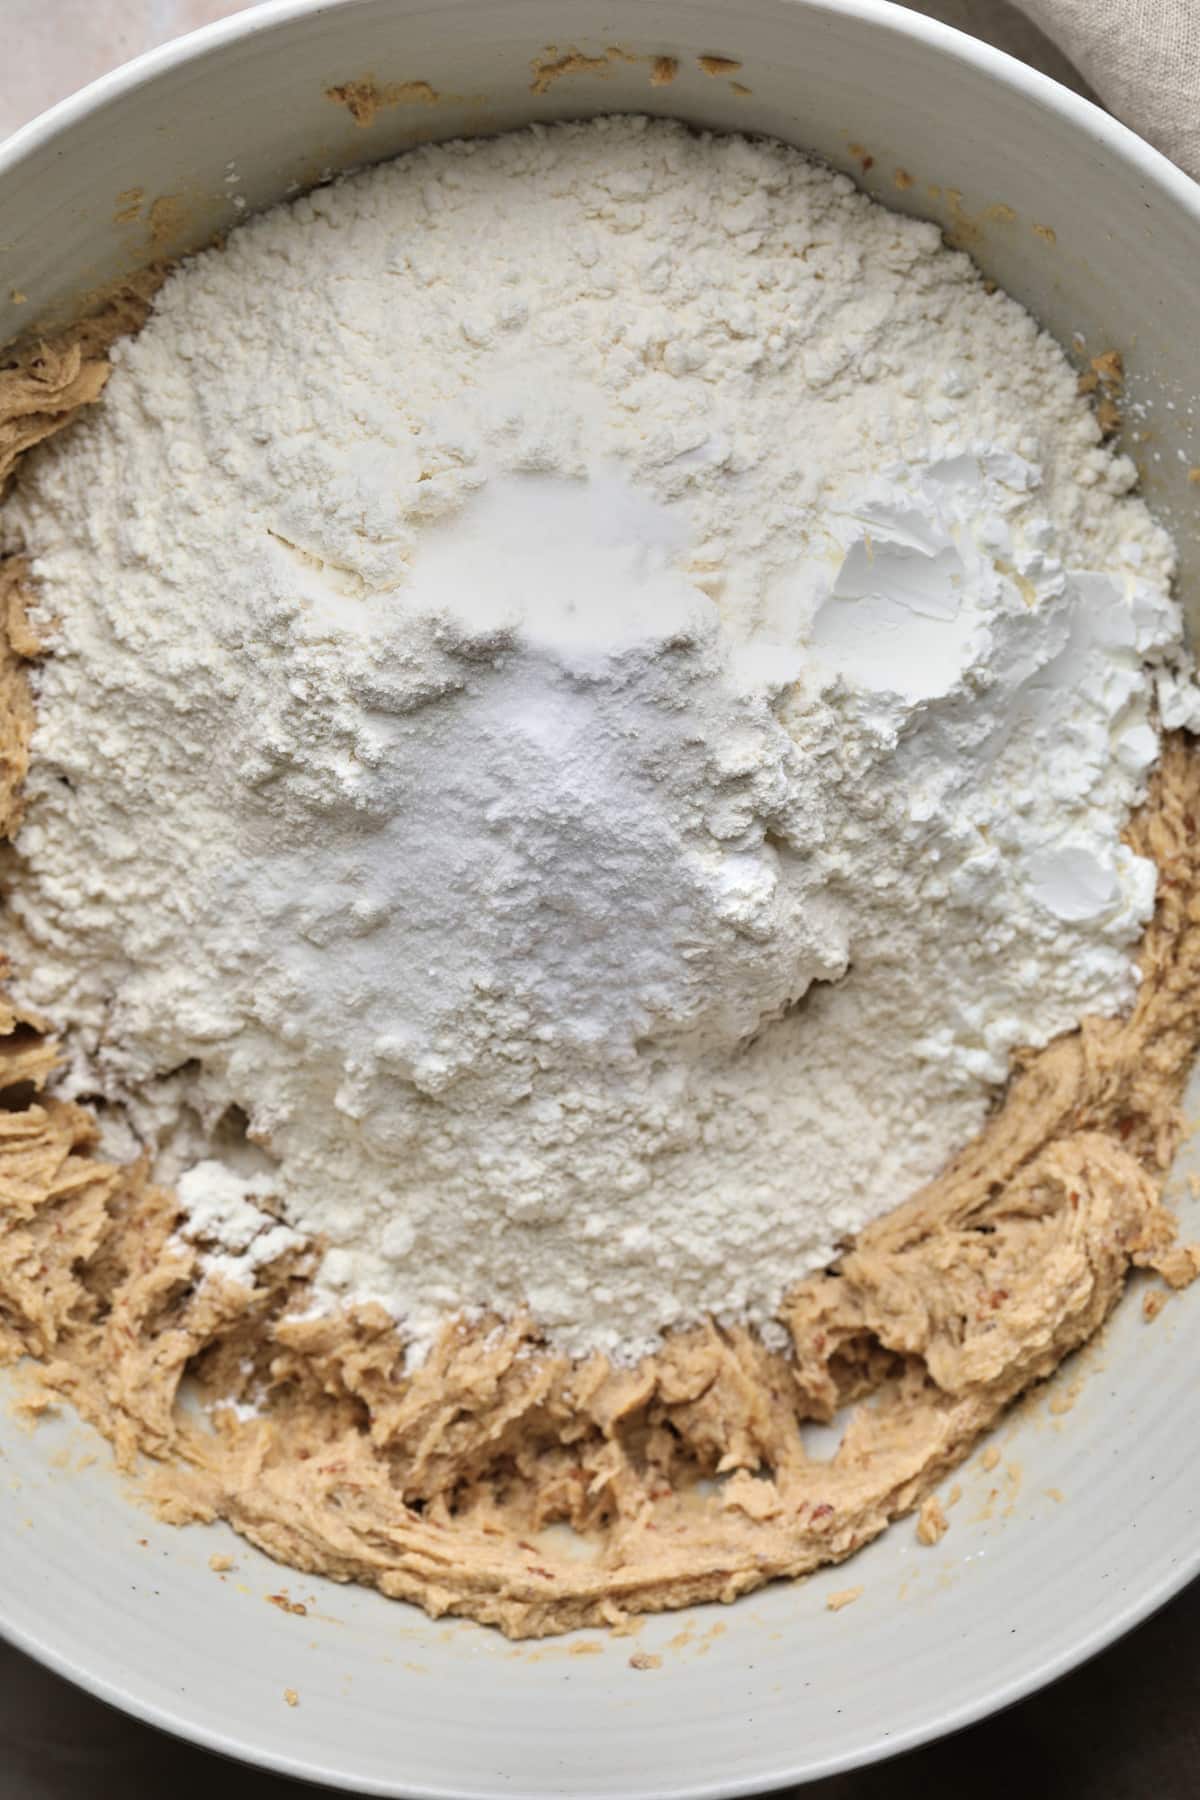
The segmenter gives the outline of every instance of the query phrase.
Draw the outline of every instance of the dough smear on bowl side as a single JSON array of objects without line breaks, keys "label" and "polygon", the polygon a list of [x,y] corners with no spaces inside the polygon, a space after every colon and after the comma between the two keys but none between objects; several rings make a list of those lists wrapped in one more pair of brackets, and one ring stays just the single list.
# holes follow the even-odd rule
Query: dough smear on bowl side
[{"label": "dough smear on bowl side", "polygon": [[[977,1057],[982,1070],[1009,1067],[1012,1078],[978,1133],[935,1178],[882,1218],[830,1208],[831,1244],[844,1240],[829,1268],[798,1281],[768,1315],[773,1322],[765,1334],[762,1293],[730,1305],[730,1316],[648,1333],[656,1345],[647,1355],[611,1354],[596,1340],[608,1302],[581,1302],[592,1337],[580,1347],[502,1304],[441,1320],[425,1331],[421,1357],[413,1354],[413,1333],[400,1331],[396,1311],[352,1291],[340,1304],[331,1302],[329,1270],[336,1265],[360,1274],[342,1246],[317,1230],[294,1231],[285,1161],[281,1187],[248,1175],[241,1185],[255,1189],[266,1211],[252,1214],[253,1258],[213,1254],[237,1248],[246,1205],[238,1177],[203,1159],[176,1184],[154,1176],[148,1156],[115,1162],[101,1144],[101,1125],[89,1107],[65,1096],[86,1094],[108,1051],[122,1052],[100,1031],[84,1054],[66,1032],[58,1038],[27,1000],[13,1000],[0,1044],[0,1353],[38,1362],[46,1393],[66,1398],[111,1439],[122,1467],[136,1470],[153,1502],[169,1520],[222,1518],[289,1566],[376,1585],[433,1613],[461,1613],[498,1626],[513,1636],[536,1636],[717,1597],[726,1600],[774,1578],[840,1560],[914,1507],[1029,1384],[1048,1375],[1060,1360],[1095,1331],[1119,1296],[1131,1266],[1152,1266],[1181,1286],[1195,1271],[1195,1256],[1175,1244],[1175,1225],[1161,1203],[1161,1189],[1178,1138],[1181,1089],[1200,1036],[1200,854],[1196,851],[1194,817],[1200,799],[1200,759],[1181,734],[1171,734],[1125,835],[1120,878],[1139,894],[1137,872],[1158,868],[1157,900],[1138,955],[1141,979],[1131,1004],[1119,1016],[1087,1016],[1079,1029],[1055,1036],[1044,1048],[1012,1051],[1020,1005],[1039,1003],[1040,986],[1031,976],[1003,1016],[941,1049],[934,1033],[930,1058]],[[712,664],[713,624],[695,611],[696,595],[683,597],[667,565],[653,570],[661,607],[680,607],[678,630],[647,652],[634,615],[603,655],[549,606],[530,624],[498,616],[486,632],[477,618],[450,644],[467,676],[445,674],[415,701],[380,685],[376,722],[390,704],[401,721],[432,718],[447,693],[488,692],[514,716],[561,721],[539,690],[515,686],[511,694],[486,673],[493,658],[524,680],[533,668],[551,670],[551,692],[634,693],[639,711],[610,710],[598,743],[638,740],[648,746],[635,786],[640,795],[665,771],[671,777],[674,741],[656,741],[649,727],[681,716],[671,694],[652,685],[664,656],[686,670],[696,704],[708,706],[712,741],[730,744],[731,760],[718,769],[722,789],[711,839],[687,863],[689,883],[676,897],[707,930],[702,908],[718,897],[723,925],[705,943],[724,955],[730,944],[742,960],[735,967],[765,985],[773,940],[803,949],[821,1018],[836,1010],[846,963],[837,946],[837,906],[819,902],[787,911],[779,896],[809,866],[826,840],[817,829],[796,856],[796,818],[783,815],[773,781],[796,778],[795,766],[768,713],[744,714],[745,740],[734,746],[722,723],[731,691]],[[916,611],[925,620],[954,618],[961,582],[997,579],[987,572],[1008,541],[998,513],[979,526],[984,556],[971,536],[979,523],[971,508],[986,488],[1010,497],[987,502],[1025,520],[1020,498],[1041,477],[1022,455],[987,450],[977,466],[970,457],[937,457],[900,495],[873,490],[863,504],[871,516],[849,507],[839,573],[822,615],[822,653],[849,679],[887,686],[893,670],[857,662],[878,557],[899,591],[912,598],[913,553],[929,560],[933,583],[915,592]],[[106,345],[145,314],[145,296],[134,292],[102,317],[0,369],[0,462],[7,466],[99,397],[107,378]],[[6,623],[0,664],[0,823],[10,839],[18,826],[36,714],[26,674],[39,658],[38,628],[54,631],[27,562],[13,557],[0,571],[0,615]],[[1068,570],[1057,587],[1043,539],[1017,533],[1014,570],[995,591],[1016,655],[1032,613],[1042,604],[1061,641],[1048,636],[1037,651],[1044,663],[1069,645],[1080,619],[1101,616],[1103,577]],[[338,569],[337,607],[360,609],[370,602],[336,558],[357,544],[354,530],[333,542],[347,519],[354,523],[362,465],[349,459],[334,483],[325,525],[331,541],[302,553],[285,535],[262,553],[271,579],[287,583],[316,581],[312,569]],[[765,227],[757,208],[764,195],[796,180],[800,206],[812,187],[819,212],[829,177],[806,173],[789,154],[735,143],[713,153],[720,181],[746,187],[747,207],[725,206],[728,232],[752,238]],[[411,1116],[429,1118],[449,1075],[456,1075],[432,1036],[419,1057],[405,1043],[387,1041],[380,1070],[363,1064],[338,1093],[346,1144],[355,1134],[343,1124],[370,1116],[375,1083],[412,1062],[417,1082]],[[934,291],[960,279],[932,260],[943,255],[922,226],[889,225],[840,191],[831,217],[873,233],[885,267],[916,270]],[[603,128],[630,164],[622,183],[600,178],[602,217],[646,196],[638,186],[649,144],[669,159],[702,155],[689,137],[612,122]],[[553,420],[500,413],[479,415],[489,455],[516,443],[517,473],[566,466],[576,453],[552,434]],[[476,452],[448,427],[432,401],[430,415],[442,436],[425,448],[413,520],[446,503],[437,482],[465,480]],[[1054,853],[1037,865],[1051,912],[1060,907],[1063,938],[1095,903],[1095,866]],[[629,438],[656,456],[647,480],[707,480],[704,443],[688,435],[687,420],[672,424],[676,436]],[[323,945],[321,967],[353,971],[358,946],[386,928],[387,911],[369,906],[344,940],[320,935],[339,910],[331,900],[326,917],[303,917],[302,943]],[[643,347],[655,406],[674,405],[664,370],[685,384],[708,340],[703,317],[691,342],[656,345],[652,332]],[[326,786],[296,787],[297,817],[317,808],[324,832],[336,822],[325,792],[339,793],[338,781],[364,796],[365,816],[383,803],[368,790],[373,763],[334,759]],[[753,336],[752,307],[717,322],[713,368],[734,370],[732,395],[765,353]],[[897,711],[897,695],[866,711],[867,737],[875,745],[900,739],[938,693],[915,685]],[[522,332],[530,324],[518,294],[496,313],[499,324],[474,312],[462,322],[475,373],[485,372],[497,330]],[[311,676],[299,697],[320,699],[322,607],[331,599],[318,580],[299,648]],[[1154,732],[1118,708],[1112,713],[1127,770],[1143,769],[1154,752]],[[1098,995],[1114,1010],[1128,918],[1091,963]],[[630,1243],[626,1291],[614,1296],[628,1307],[631,1291],[649,1308],[662,1299],[645,1246]],[[433,210],[452,208],[485,161],[454,150],[446,189],[430,184]],[[852,1409],[838,1451],[821,1459],[805,1450],[804,1422],[828,1423],[847,1405]],[[536,1169],[550,1192],[571,1175],[565,1164],[542,1152],[559,1141],[545,1122],[558,1116],[551,1107],[533,1122],[542,1129]],[[1124,491],[1120,470],[1077,429],[1070,443],[1115,497]],[[543,1244],[557,1213],[531,1219],[515,1208],[507,1228],[509,1262],[513,1243]],[[681,1269],[704,1276],[706,1250],[694,1223],[673,1241]],[[749,1170],[753,1138],[715,1128],[713,1153]],[[1012,329],[1034,359],[1049,354],[1040,340],[1001,311],[977,313],[987,331]],[[56,804],[52,760],[36,771],[41,816],[60,823],[72,801]],[[762,843],[740,787],[749,773],[777,827]],[[752,1256],[735,1208],[714,1216],[733,1259]],[[602,969],[588,1020],[593,1031],[609,1030],[614,994]],[[849,279],[853,257],[842,261],[817,242],[814,281]],[[713,1016],[702,1057],[725,1053],[723,1031],[737,1049],[741,1025]],[[769,1052],[794,1005],[775,1018],[768,985],[756,1001]],[[158,554],[151,540],[156,520],[137,521],[128,542],[143,568]],[[736,448],[713,439],[711,454],[729,458],[740,479],[755,466],[753,446]],[[520,133],[497,152],[523,181],[531,139]],[[947,369],[937,402],[950,417],[967,379],[961,369]],[[944,1159],[932,1153],[914,1114],[912,1164],[925,1174]],[[446,569],[424,563],[424,605],[441,606]],[[719,593],[721,551],[713,539],[695,565]],[[657,856],[663,837],[659,815],[639,814],[640,841]],[[411,1246],[382,1234],[401,1289]],[[914,506],[927,506],[937,526],[936,542],[920,536],[913,545]],[[652,262],[643,269],[648,317],[652,325],[660,279],[667,278]],[[343,1193],[339,1207],[350,1220],[377,1204],[378,1196]],[[251,774],[250,789],[270,794],[281,790],[269,760]],[[1023,952],[1022,917],[1006,922],[988,891],[997,943],[1006,924]],[[370,521],[383,562],[396,551],[389,521]],[[567,1553],[551,1526],[573,1527],[590,1554]],[[812,374],[817,389],[842,377],[837,357],[827,358]],[[893,271],[878,291],[903,308],[904,276]],[[171,1025],[143,1009],[138,1028],[146,1042]],[[582,157],[578,128],[567,128],[553,144]],[[226,270],[208,262],[215,318]],[[289,715],[281,714],[278,767],[287,770]],[[982,834],[973,874],[998,866]],[[863,968],[870,950],[889,948],[886,932],[864,935]],[[309,207],[313,231],[333,204],[327,195]],[[879,327],[867,305],[857,355]],[[478,497],[465,500],[474,521],[495,524]],[[721,1086],[751,1113],[760,1096]],[[225,1146],[243,1170],[252,1154],[246,1143]],[[914,1178],[882,1185],[874,1195],[912,1191]],[[604,298],[604,261],[584,260]],[[270,864],[272,905],[281,888],[282,861]],[[811,1168],[796,1171],[812,1216]],[[1092,611],[1070,596],[1070,582],[1084,582]],[[762,677],[751,659],[742,666],[748,693]],[[611,541],[597,539],[593,565],[604,568]],[[662,967],[646,974],[646,992],[663,990]],[[908,676],[919,685],[937,671],[918,662]],[[320,1162],[308,1166],[309,1188],[320,1198]],[[183,432],[169,432],[171,454],[186,456]],[[562,1303],[563,1284],[542,1283],[548,1302]],[[630,891],[630,878],[616,864],[615,895]],[[20,962],[12,971],[17,994],[31,972]],[[1070,787],[1070,758],[1061,759],[1054,776]],[[515,1168],[524,1148],[519,1141],[504,1140]],[[95,936],[99,914],[87,895],[87,923]],[[914,805],[915,843],[929,814]],[[614,355],[623,356],[621,317],[614,326]],[[866,1050],[854,1014],[850,1047]],[[522,648],[522,632],[534,628],[535,655]],[[584,839],[584,852],[606,851],[606,840]],[[478,1092],[490,1095],[488,1066],[482,1063]],[[351,832],[347,855],[372,839]],[[1147,566],[1162,559],[1148,535]],[[353,311],[356,290],[335,287]],[[495,1113],[495,1129],[510,1116],[507,1102]],[[921,806],[937,810],[938,796],[919,795]],[[983,1107],[962,1114],[973,1131]],[[271,239],[247,237],[236,254]],[[500,1141],[476,1132],[485,1153]],[[270,1132],[247,1133],[249,1144],[270,1140]],[[557,1050],[547,1047],[543,1066],[554,1069]],[[1163,603],[1148,591],[1146,617]],[[152,609],[129,628],[154,625]],[[845,606],[860,624],[847,635]],[[596,1193],[597,1218],[612,1195]],[[761,1047],[752,1066],[771,1070]],[[431,332],[441,328],[439,308],[431,309]],[[588,274],[580,305],[592,306]],[[180,907],[196,904],[196,894],[181,893]],[[1045,1038],[1059,1026],[1036,1020]],[[939,982],[939,969],[927,966],[926,981]],[[580,431],[592,417],[580,402]],[[1090,1009],[1067,1003],[1067,1018]],[[255,980],[265,987],[265,971],[255,963]],[[946,711],[949,731],[963,716]],[[786,358],[783,338],[769,352]],[[365,245],[376,242],[365,216]],[[886,893],[887,868],[880,869],[880,891]],[[611,792],[633,794],[616,779]]]}]

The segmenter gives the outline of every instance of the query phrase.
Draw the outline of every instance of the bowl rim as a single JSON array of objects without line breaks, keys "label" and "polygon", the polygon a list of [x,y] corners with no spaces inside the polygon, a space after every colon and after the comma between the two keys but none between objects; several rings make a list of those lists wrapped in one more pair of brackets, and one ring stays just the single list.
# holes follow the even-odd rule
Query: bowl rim
[{"label": "bowl rim", "polygon": [[[1125,162],[1200,222],[1200,184],[1134,131],[1090,101],[1019,59],[957,28],[890,0],[775,0],[782,10],[852,19],[928,46],[1054,114]],[[764,1794],[883,1761],[964,1729],[1015,1704],[1090,1660],[1151,1616],[1200,1575],[1199,1542],[1138,1593],[1055,1652],[1033,1662],[1023,1673],[899,1732],[869,1739],[850,1751],[828,1755],[823,1761],[754,1775],[754,1791]],[[157,77],[211,50],[249,39],[300,18],[371,5],[373,0],[250,0],[243,10],[163,43],[117,66],[44,111],[0,141],[0,181],[13,177],[23,162],[108,103],[152,83]],[[462,1800],[461,1788],[352,1779],[333,1768],[229,1736],[189,1716],[187,1710],[150,1702],[93,1666],[78,1661],[60,1642],[5,1619],[0,1595],[0,1639],[98,1699],[149,1725],[221,1756],[312,1784],[401,1800]],[[748,1792],[743,1783],[722,1781],[644,1791],[641,1800],[736,1800]],[[458,1],[441,0],[449,11]]]},{"label": "bowl rim", "polygon": [[[823,1760],[752,1774],[749,1789],[742,1779],[638,1789],[635,1800],[749,1800],[887,1761],[961,1732],[1016,1705],[1095,1658],[1121,1638],[1150,1619],[1200,1574],[1200,1546],[1095,1629],[998,1687],[905,1730],[875,1737],[844,1753],[827,1755]],[[98,1700],[152,1728],[228,1760],[315,1786],[381,1800],[494,1800],[498,1789],[379,1781],[255,1743],[210,1728],[179,1709],[158,1705],[76,1659],[57,1643],[18,1628],[0,1614],[0,1640]]]},{"label": "bowl rim", "polygon": [[[1145,178],[1166,189],[1174,200],[1200,219],[1200,184],[1129,127],[1091,101],[1010,54],[951,25],[912,10],[894,0],[776,0],[781,9],[851,18],[941,50],[1052,112],[1057,112],[1088,136],[1139,168]],[[249,38],[297,18],[365,6],[372,0],[246,0],[243,10],[174,38],[122,63],[46,109],[0,141],[0,179],[11,173],[23,160],[105,104],[148,84],[161,74],[213,48]],[[450,10],[458,0],[442,0],[443,9]]]}]

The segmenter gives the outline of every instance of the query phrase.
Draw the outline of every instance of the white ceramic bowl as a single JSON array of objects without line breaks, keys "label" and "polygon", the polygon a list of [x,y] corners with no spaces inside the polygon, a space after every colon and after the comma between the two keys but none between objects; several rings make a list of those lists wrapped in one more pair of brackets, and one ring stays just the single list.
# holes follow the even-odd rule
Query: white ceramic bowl
[{"label": "white ceramic bowl", "polygon": [[[999,1432],[1000,1467],[969,1466],[950,1532],[936,1549],[919,1548],[907,1521],[844,1568],[736,1604],[648,1621],[637,1642],[664,1659],[655,1671],[630,1668],[631,1641],[600,1636],[518,1648],[471,1624],[439,1625],[373,1594],[289,1576],[220,1529],[171,1532],[137,1510],[109,1471],[101,1445],[67,1420],[28,1432],[0,1414],[0,1625],[13,1641],[109,1701],[207,1745],[291,1773],[374,1794],[466,1797],[717,1796],[782,1786],[909,1747],[1013,1700],[1089,1655],[1162,1602],[1200,1567],[1196,1481],[1200,1419],[1192,1400],[1200,1300],[1185,1294],[1151,1327],[1128,1300],[1105,1337]],[[1200,191],[1132,135],[1069,93],[976,42],[876,0],[441,0],[346,0],[334,6],[281,0],[167,47],[63,104],[0,150],[0,342],[151,255],[185,251],[238,221],[232,193],[258,208],[332,170],[389,155],[418,140],[611,110],[664,112],[715,127],[767,132],[820,152],[888,201],[963,230],[978,260],[1061,336],[1126,352],[1133,398],[1147,408],[1146,492],[1178,533],[1186,573],[1200,573],[1200,492],[1184,476],[1200,459],[1193,370],[1200,263]],[[550,45],[680,59],[672,85],[650,86],[648,62],[613,58],[601,73],[567,75],[534,96],[530,64]],[[364,130],[324,90],[370,74],[380,83],[426,80],[444,97],[437,105],[392,104]],[[263,1603],[282,1584],[310,1603],[305,1618]],[[736,77],[703,72],[700,54],[738,58]],[[826,1596],[853,1583],[864,1590],[854,1606],[831,1613]],[[222,1579],[207,1566],[214,1549],[234,1554],[237,1569]]]}]

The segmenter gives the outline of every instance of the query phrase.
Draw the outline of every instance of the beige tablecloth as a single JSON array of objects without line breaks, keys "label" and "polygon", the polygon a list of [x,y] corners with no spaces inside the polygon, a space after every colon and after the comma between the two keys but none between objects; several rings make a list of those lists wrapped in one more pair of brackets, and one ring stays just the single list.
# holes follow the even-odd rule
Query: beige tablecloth
[{"label": "beige tablecloth", "polygon": [[1019,0],[1022,7],[1090,83],[1101,102],[1191,174],[1200,180],[1200,0]]}]

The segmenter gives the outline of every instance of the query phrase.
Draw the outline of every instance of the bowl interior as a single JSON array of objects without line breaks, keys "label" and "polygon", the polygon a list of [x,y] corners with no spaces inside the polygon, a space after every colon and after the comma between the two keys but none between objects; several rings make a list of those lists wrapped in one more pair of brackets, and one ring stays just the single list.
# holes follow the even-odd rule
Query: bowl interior
[{"label": "bowl interior", "polygon": [[[1200,1426],[1181,1386],[1200,1343],[1200,1302],[1185,1294],[1147,1327],[1136,1302],[998,1433],[999,1466],[968,1465],[946,1539],[927,1550],[904,1522],[847,1567],[739,1603],[646,1622],[635,1639],[583,1637],[516,1647],[473,1625],[436,1623],[375,1595],[284,1572],[219,1528],[170,1531],[131,1505],[97,1440],[66,1418],[28,1432],[6,1412],[0,1419],[0,1528],[11,1547],[0,1628],[103,1696],[215,1747],[365,1793],[484,1796],[733,1795],[814,1776],[911,1744],[1002,1704],[1079,1659],[1166,1598],[1196,1567],[1194,1481]],[[336,7],[279,1],[154,55],[22,132],[0,156],[0,238],[10,276],[0,297],[0,341],[75,310],[84,295],[150,260],[192,249],[295,188],[430,139],[605,111],[653,111],[717,128],[766,132],[820,152],[894,207],[933,217],[1064,340],[1124,351],[1146,493],[1181,543],[1185,598],[1200,585],[1200,491],[1186,476],[1200,461],[1192,363],[1200,207],[1190,182],[1074,97],[939,26],[871,0],[612,0],[601,13],[581,0],[347,0]],[[265,1603],[283,1587],[308,1607],[304,1617]],[[1174,1184],[1196,1224],[1185,1154]],[[855,1604],[830,1612],[828,1596],[861,1585]],[[661,1668],[632,1668],[634,1648],[661,1655]],[[216,1550],[236,1561],[224,1576],[208,1568]]]}]

